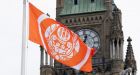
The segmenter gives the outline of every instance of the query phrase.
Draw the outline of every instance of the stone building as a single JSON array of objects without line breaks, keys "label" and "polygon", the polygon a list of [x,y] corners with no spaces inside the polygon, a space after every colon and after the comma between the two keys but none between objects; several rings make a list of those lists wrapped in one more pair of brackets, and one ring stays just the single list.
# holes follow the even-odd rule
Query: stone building
[{"label": "stone building", "polygon": [[[125,62],[124,64],[123,58],[123,46],[124,38],[123,34],[121,17],[121,13],[120,9],[118,9],[113,0],[57,0],[56,15],[56,20],[64,24],[69,28],[79,35],[83,40],[85,36],[89,37],[85,40],[85,42],[88,46],[97,48],[97,50],[95,56],[91,59],[93,59],[93,70],[91,73],[87,73],[75,70],[69,67],[63,65],[59,63],[48,57],[47,52],[46,54],[41,46],[41,60],[40,75],[120,75],[120,74],[124,69],[124,65],[125,63],[125,69],[132,67],[135,73],[136,71],[136,62],[132,60],[129,60],[129,57],[131,53],[133,54],[133,52],[130,51],[132,50],[130,47],[130,41],[127,42],[129,42],[127,54]],[[129,61],[133,63],[128,63]],[[48,62],[49,60],[49,64]]]}]

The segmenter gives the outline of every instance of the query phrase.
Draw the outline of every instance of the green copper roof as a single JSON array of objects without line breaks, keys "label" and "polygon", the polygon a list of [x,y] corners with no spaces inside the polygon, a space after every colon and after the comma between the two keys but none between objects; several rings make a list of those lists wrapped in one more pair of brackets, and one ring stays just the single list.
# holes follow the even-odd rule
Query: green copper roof
[{"label": "green copper roof", "polygon": [[59,14],[61,15],[65,15],[74,14],[81,13],[94,12],[107,10],[106,9],[103,1],[105,0],[94,0],[94,2],[91,2],[91,0],[76,0],[79,2],[76,4],[74,4],[74,0],[64,0],[64,7],[61,13]]}]

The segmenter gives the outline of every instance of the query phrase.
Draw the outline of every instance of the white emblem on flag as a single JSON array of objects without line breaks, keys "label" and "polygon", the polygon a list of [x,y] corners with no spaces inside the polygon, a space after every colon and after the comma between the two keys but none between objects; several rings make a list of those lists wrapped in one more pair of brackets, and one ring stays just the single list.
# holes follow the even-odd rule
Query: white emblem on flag
[{"label": "white emblem on flag", "polygon": [[72,32],[72,36],[70,33],[70,31],[63,27],[61,27],[57,24],[58,25],[54,24],[52,25],[46,29],[45,36],[48,42],[48,45],[52,51],[51,50],[51,54],[58,60],[62,60],[63,61],[68,60],[70,59],[78,53],[80,48],[79,42],[77,38],[77,35]]}]

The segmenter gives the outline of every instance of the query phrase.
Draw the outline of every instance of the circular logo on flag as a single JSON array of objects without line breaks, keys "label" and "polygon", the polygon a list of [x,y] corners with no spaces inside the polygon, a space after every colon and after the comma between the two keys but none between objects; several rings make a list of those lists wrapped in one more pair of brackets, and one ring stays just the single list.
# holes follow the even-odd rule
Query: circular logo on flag
[{"label": "circular logo on flag", "polygon": [[[48,49],[52,51],[50,51],[51,53],[51,54],[55,59],[65,61],[65,60],[69,60],[70,59],[74,56],[79,52],[79,48],[80,48],[79,42],[77,38],[77,35],[67,29],[63,27],[58,26],[54,26],[58,28],[53,28],[53,30],[51,30],[51,26],[49,30],[50,30],[49,34],[51,35],[47,36],[44,37],[46,37],[48,44],[49,48],[51,49]],[[46,28],[45,36],[46,34],[47,33],[48,35],[48,31]]]}]

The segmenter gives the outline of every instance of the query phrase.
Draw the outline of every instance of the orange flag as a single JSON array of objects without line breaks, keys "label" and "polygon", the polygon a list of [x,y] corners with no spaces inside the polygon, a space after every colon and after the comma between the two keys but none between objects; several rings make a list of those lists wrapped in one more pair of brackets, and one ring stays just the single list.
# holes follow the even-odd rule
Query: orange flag
[{"label": "orange flag", "polygon": [[78,36],[78,35],[73,32],[67,28],[67,27],[56,21],[50,18],[45,14],[43,13],[38,9],[30,3],[29,4],[29,15],[30,19],[29,24],[29,40],[42,46],[43,46],[48,54],[57,61],[65,65],[75,69],[87,72],[91,72],[92,70],[92,61],[91,63],[92,54],[94,51],[94,49],[92,48],[90,48],[85,44],[83,42]]}]

